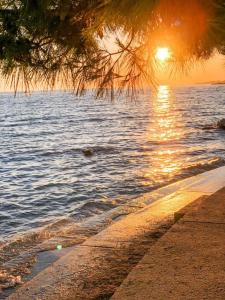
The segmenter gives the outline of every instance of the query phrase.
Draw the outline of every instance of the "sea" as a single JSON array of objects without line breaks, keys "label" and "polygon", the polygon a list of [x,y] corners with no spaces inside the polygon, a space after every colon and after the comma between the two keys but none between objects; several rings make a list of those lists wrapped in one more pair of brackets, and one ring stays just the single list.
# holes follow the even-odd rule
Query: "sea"
[{"label": "sea", "polygon": [[[7,93],[0,93],[0,243],[1,247],[15,240],[21,241],[25,237],[38,232],[49,226],[60,223],[62,227],[67,223],[80,224],[94,217],[102,216],[119,206],[165,185],[225,164],[225,130],[217,128],[217,122],[225,117],[225,85],[200,85],[177,87],[162,85],[150,91],[139,92],[134,100],[121,95],[113,99],[96,99],[94,94],[90,91],[80,98],[68,91],[34,92],[30,95]],[[34,237],[36,245],[39,236]]]}]

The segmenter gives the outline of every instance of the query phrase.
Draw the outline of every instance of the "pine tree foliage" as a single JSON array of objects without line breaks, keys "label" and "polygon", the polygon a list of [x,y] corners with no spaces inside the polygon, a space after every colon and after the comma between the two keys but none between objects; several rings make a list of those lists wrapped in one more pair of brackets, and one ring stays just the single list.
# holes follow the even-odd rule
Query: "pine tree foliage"
[{"label": "pine tree foliage", "polygon": [[0,66],[2,75],[13,83],[15,90],[19,83],[23,82],[26,89],[37,84],[52,88],[60,83],[64,86],[74,89],[79,94],[89,87],[96,87],[98,97],[111,92],[112,98],[115,90],[125,90],[133,96],[136,89],[147,82],[153,83],[155,78],[154,73],[155,66],[154,51],[157,46],[167,45],[172,51],[174,64],[183,67],[196,60],[207,59],[216,51],[225,54],[225,0],[191,0],[187,1],[175,0],[0,0]]}]

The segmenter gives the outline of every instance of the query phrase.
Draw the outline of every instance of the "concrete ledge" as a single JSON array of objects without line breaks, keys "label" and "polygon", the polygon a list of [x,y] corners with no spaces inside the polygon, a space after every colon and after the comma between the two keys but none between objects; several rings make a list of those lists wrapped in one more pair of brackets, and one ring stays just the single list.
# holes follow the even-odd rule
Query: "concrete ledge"
[{"label": "concrete ledge", "polygon": [[187,300],[200,299],[205,299],[209,300],[214,299],[225,299],[225,221],[224,217],[225,213],[225,189],[222,190],[200,202],[199,205],[189,212],[176,224],[157,242],[132,271],[111,299],[116,300],[131,300],[154,299],[158,300],[165,299],[183,299]]},{"label": "concrete ledge", "polygon": [[106,291],[110,283],[111,277],[118,277],[114,282],[118,286],[126,275],[131,269],[139,261],[149,248],[153,245],[157,238],[156,233],[160,235],[164,233],[173,223],[174,219],[174,213],[204,194],[197,192],[179,192],[168,196],[137,212],[129,215],[125,218],[115,223],[91,238],[61,258],[24,285],[8,298],[11,299],[22,299],[20,300],[41,299],[45,300],[54,299],[93,299],[99,296],[99,289],[105,284],[103,289],[106,294],[112,294],[116,288],[116,285],[110,288]]},{"label": "concrete ledge", "polygon": [[[151,246],[155,243],[157,238],[163,234],[174,221],[174,213],[193,202],[200,197],[209,195],[225,185],[225,167],[204,173],[182,181],[161,189],[158,192],[162,198],[138,211],[129,215],[121,220],[116,222],[95,236],[94,236],[61,258],[52,265],[40,273],[30,281],[25,284],[7,299],[29,300],[31,299],[48,300],[78,299],[87,300],[108,295],[108,297],[112,294],[131,269],[142,257]],[[123,291],[119,290],[115,295],[116,299],[124,299],[117,295]],[[131,299],[145,299],[143,297]],[[146,204],[148,200],[146,195]],[[138,297],[139,293],[134,295]],[[104,295],[101,294],[103,289]],[[129,275],[132,276],[133,272]]]}]

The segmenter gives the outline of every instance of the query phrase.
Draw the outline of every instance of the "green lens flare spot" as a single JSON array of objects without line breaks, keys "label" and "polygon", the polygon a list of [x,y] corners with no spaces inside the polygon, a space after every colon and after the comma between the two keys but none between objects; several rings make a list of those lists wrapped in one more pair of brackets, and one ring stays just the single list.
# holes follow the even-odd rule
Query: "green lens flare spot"
[{"label": "green lens flare spot", "polygon": [[57,245],[56,248],[59,252],[60,251],[62,250],[62,245]]}]

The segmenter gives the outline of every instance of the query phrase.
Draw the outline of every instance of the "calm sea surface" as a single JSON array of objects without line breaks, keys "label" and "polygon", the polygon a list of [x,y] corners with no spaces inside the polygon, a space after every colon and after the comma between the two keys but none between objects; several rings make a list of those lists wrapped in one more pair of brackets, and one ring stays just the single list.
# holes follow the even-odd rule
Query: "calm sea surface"
[{"label": "calm sea surface", "polygon": [[[203,171],[224,164],[225,154],[225,131],[213,127],[217,121],[225,116],[225,85],[220,85],[171,88],[161,85],[155,93],[140,95],[138,101],[132,102],[121,99],[112,103],[105,100],[96,100],[90,94],[78,99],[73,94],[60,92],[45,93],[37,92],[28,97],[20,94],[15,98],[12,93],[0,93],[0,237],[4,239],[16,234],[53,222],[61,217],[69,217],[79,221],[91,216],[104,213],[117,205],[121,201],[127,201],[168,183]],[[92,156],[86,156],[84,150]]]}]

